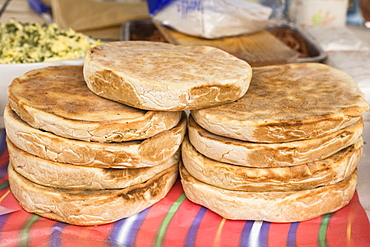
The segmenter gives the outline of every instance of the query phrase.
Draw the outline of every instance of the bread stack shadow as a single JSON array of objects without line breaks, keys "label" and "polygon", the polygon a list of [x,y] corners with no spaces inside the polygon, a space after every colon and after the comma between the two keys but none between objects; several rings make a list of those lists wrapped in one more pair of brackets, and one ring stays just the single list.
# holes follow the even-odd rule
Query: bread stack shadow
[{"label": "bread stack shadow", "polygon": [[289,64],[254,68],[250,86],[246,94],[235,102],[211,108],[191,111],[188,127],[188,137],[184,141],[182,147],[182,165],[180,170],[184,191],[189,199],[210,209],[227,219],[248,220],[261,220],[273,222],[291,222],[308,220],[337,210],[349,203],[355,191],[357,180],[357,167],[362,156],[363,142],[362,138],[363,126],[362,115],[368,108],[367,103],[353,79],[341,71],[322,64]]}]

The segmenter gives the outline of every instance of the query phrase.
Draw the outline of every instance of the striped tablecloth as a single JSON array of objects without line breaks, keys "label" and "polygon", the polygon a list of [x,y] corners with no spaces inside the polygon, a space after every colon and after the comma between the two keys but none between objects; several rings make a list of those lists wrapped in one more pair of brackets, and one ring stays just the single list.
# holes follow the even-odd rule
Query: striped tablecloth
[{"label": "striped tablecloth", "polygon": [[184,194],[179,180],[165,198],[151,207],[134,216],[105,225],[82,227],[67,224],[47,219],[34,214],[28,213],[21,208],[9,190],[7,176],[8,154],[5,141],[5,131],[1,129],[0,137],[0,246],[33,246],[38,247],[71,246],[75,247],[87,246],[91,247],[110,246],[136,246],[140,247],[151,246],[166,246],[170,247],[181,246],[203,246],[208,247],[247,246],[254,247],[277,246],[298,247],[302,246],[339,247],[365,247],[370,246],[370,224],[365,212],[359,201],[356,193],[349,205],[334,213],[324,215],[308,221],[289,223],[275,223],[256,221],[227,220],[205,208],[189,201]]}]

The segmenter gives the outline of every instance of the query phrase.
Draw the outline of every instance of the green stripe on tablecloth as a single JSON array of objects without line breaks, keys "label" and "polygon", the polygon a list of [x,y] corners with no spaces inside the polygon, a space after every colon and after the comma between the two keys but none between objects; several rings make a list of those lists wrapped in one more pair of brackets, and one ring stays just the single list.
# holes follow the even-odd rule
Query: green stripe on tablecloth
[{"label": "green stripe on tablecloth", "polygon": [[181,204],[186,198],[185,194],[183,193],[173,204],[163,221],[159,230],[156,240],[155,246],[159,247],[163,246],[163,239],[168,226],[175,213],[178,209]]},{"label": "green stripe on tablecloth", "polygon": [[28,221],[25,223],[21,230],[20,237],[20,246],[23,247],[27,247],[28,245],[28,239],[30,230],[32,226],[40,217],[40,216],[33,214],[32,214]]},{"label": "green stripe on tablecloth", "polygon": [[327,230],[329,223],[330,219],[332,215],[333,214],[329,213],[322,216],[322,220],[320,226],[318,240],[318,245],[321,247],[327,247],[327,237],[326,239]]},{"label": "green stripe on tablecloth", "polygon": [[5,189],[9,187],[9,183],[8,180],[5,181],[0,184],[0,190],[1,190]]}]

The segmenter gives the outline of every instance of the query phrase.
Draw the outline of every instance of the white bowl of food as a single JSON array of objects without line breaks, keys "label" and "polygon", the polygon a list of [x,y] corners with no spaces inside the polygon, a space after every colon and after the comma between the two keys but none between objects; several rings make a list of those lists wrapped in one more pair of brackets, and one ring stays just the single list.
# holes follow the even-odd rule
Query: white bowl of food
[{"label": "white bowl of food", "polygon": [[3,112],[8,101],[7,90],[13,79],[23,75],[27,72],[35,69],[49,66],[70,65],[83,65],[84,57],[87,50],[96,45],[101,44],[101,41],[92,39],[83,34],[78,33],[71,29],[61,29],[55,24],[22,23],[13,19],[5,23],[1,23],[0,28],[0,47],[3,47],[0,51],[0,128],[4,128],[3,119]]}]

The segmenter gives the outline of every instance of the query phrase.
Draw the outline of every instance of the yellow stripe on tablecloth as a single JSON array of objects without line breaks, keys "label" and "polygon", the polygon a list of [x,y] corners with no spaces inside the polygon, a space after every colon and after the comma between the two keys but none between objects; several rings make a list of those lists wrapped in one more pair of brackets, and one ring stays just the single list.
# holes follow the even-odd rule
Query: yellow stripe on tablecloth
[{"label": "yellow stripe on tablecloth", "polygon": [[0,198],[0,202],[10,193],[10,189],[8,189],[8,191]]}]

